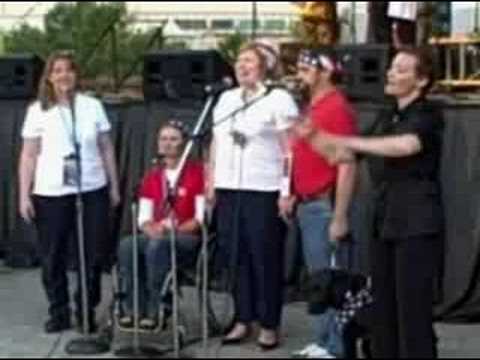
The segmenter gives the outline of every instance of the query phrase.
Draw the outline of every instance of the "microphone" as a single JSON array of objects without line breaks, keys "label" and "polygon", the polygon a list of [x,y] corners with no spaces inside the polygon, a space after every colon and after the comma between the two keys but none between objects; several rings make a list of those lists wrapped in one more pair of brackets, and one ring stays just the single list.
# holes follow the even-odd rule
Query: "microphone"
[{"label": "microphone", "polygon": [[68,97],[68,104],[71,110],[73,111],[75,107],[76,93],[77,92],[73,89],[70,90],[69,89],[67,93]]},{"label": "microphone", "polygon": [[152,166],[164,166],[165,154],[161,153],[157,153],[152,159],[151,162]]},{"label": "microphone", "polygon": [[216,95],[230,89],[234,86],[234,82],[232,78],[227,76],[220,81],[212,84],[207,85],[205,88],[205,93],[209,95]]},{"label": "microphone", "polygon": [[78,169],[78,173],[81,174],[80,161],[80,143],[78,138],[77,127],[77,118],[75,102],[76,98],[76,93],[73,89],[68,92],[68,103],[71,116],[72,124],[72,135],[73,145],[75,153],[75,157],[78,163],[77,162]]}]

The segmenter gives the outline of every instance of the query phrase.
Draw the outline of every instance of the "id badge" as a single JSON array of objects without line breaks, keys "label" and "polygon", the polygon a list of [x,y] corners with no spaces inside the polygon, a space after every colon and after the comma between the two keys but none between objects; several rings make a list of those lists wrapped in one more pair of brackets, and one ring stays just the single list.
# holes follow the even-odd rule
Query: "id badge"
[{"label": "id badge", "polygon": [[77,163],[76,156],[74,155],[70,155],[64,158],[63,175],[63,182],[64,186],[69,186],[76,187],[80,184],[79,174],[77,170]]}]

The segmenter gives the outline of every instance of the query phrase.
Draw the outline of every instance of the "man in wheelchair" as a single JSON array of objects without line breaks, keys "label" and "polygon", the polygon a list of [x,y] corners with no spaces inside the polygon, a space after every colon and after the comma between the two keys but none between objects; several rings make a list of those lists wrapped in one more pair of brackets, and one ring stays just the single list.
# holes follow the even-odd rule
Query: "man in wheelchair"
[{"label": "man in wheelchair", "polygon": [[[187,132],[181,122],[172,120],[161,127],[158,133],[157,148],[160,161],[143,179],[139,191],[139,205],[138,224],[142,234],[138,237],[139,259],[139,325],[142,330],[153,331],[159,327],[159,309],[164,309],[163,319],[167,319],[172,311],[172,297],[170,292],[162,296],[164,284],[171,269],[170,237],[171,223],[168,216],[169,207],[166,200],[168,184],[173,182],[176,176],[176,170],[186,142]],[[195,204],[197,196],[203,195],[204,189],[204,182],[203,165],[188,160],[176,187],[174,208],[175,220],[174,224],[177,235],[177,261],[179,266],[189,266],[195,262],[200,244],[200,225],[195,218]],[[133,305],[133,239],[129,237],[121,241],[118,252],[118,265],[121,284],[121,290],[125,296],[122,306],[122,311],[119,321],[120,326],[127,328],[132,327],[134,322]]]}]

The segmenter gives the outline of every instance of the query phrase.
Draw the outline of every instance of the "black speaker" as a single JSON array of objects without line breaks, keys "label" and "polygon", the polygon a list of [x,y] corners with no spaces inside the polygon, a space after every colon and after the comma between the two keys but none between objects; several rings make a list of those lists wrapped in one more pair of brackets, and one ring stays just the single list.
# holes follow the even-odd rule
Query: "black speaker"
[{"label": "black speaker", "polygon": [[0,99],[30,99],[36,97],[38,84],[43,70],[44,63],[38,56],[31,54],[15,54],[15,55],[0,57]]},{"label": "black speaker", "polygon": [[340,86],[351,99],[366,100],[380,100],[384,98],[384,92],[386,73],[389,66],[391,52],[390,51],[390,46],[386,44],[363,44],[359,45],[343,45],[335,47],[335,52],[338,60],[342,63],[344,70]]},{"label": "black speaker", "polygon": [[211,50],[202,51],[188,50],[169,50],[147,54],[144,58],[143,83],[143,88],[145,99],[150,100],[154,100],[169,99],[176,100],[188,98],[191,99],[199,99],[205,97],[205,86],[222,80],[226,76],[233,77],[233,69],[221,56],[217,51]]}]

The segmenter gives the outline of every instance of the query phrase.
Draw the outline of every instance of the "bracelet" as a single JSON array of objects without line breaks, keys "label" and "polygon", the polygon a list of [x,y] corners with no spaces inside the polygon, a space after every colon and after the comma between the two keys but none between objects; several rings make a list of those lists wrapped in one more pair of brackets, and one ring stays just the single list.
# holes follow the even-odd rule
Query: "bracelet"
[{"label": "bracelet", "polygon": [[281,197],[288,197],[291,195],[290,186],[290,178],[288,177],[282,177],[280,185],[280,193]]}]

